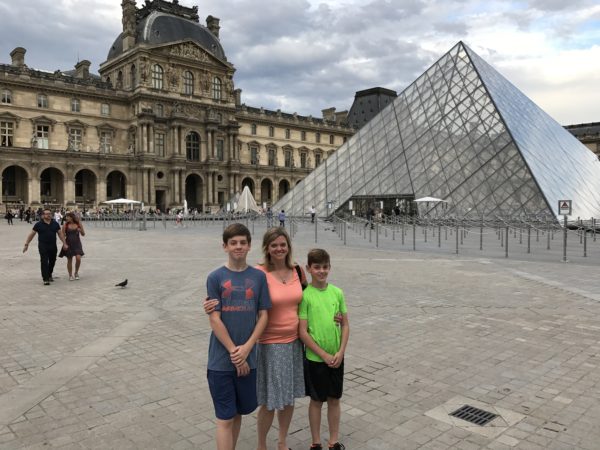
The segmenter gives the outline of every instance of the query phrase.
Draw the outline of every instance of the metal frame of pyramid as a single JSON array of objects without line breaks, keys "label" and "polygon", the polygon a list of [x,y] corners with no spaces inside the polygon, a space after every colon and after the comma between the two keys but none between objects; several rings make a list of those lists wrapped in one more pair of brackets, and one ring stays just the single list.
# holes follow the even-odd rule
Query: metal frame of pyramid
[{"label": "metal frame of pyramid", "polygon": [[[480,218],[517,217],[558,218],[558,200],[572,200],[573,208],[572,217],[600,217],[600,161],[593,153],[462,42],[459,42],[402,92],[394,102],[384,109],[275,205],[274,210],[284,209],[291,216],[301,216],[314,204],[320,216],[348,207],[350,199],[362,197],[435,197],[449,201],[443,208],[443,215]],[[442,205],[433,202],[428,213],[438,213]]]}]

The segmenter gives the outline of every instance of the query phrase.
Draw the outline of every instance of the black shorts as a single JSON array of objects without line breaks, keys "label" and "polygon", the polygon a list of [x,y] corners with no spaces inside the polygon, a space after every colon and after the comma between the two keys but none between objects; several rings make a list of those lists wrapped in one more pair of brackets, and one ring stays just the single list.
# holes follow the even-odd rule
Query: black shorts
[{"label": "black shorts", "polygon": [[343,391],[344,362],[337,368],[330,368],[325,362],[317,362],[305,360],[305,376],[306,394],[310,396],[313,401],[326,402],[328,398],[341,399]]}]

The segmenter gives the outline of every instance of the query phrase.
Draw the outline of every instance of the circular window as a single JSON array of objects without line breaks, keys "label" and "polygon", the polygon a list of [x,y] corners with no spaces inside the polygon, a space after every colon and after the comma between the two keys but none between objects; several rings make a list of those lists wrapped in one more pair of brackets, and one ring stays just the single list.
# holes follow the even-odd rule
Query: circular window
[{"label": "circular window", "polygon": [[218,177],[217,178],[219,182],[223,180],[223,176],[222,175],[218,175]]},{"label": "circular window", "polygon": [[162,171],[158,171],[156,175],[158,179],[162,179],[164,177],[164,173]]}]

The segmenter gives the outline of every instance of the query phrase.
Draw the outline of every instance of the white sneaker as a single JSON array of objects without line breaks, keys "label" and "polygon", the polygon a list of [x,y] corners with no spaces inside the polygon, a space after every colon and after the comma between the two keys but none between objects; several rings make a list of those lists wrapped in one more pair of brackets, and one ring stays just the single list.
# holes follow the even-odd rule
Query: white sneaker
[{"label": "white sneaker", "polygon": [[78,274],[75,274],[75,280],[79,280],[80,278]]},{"label": "white sneaker", "polygon": [[74,279],[74,277],[73,276],[69,276],[69,281],[73,281]]}]

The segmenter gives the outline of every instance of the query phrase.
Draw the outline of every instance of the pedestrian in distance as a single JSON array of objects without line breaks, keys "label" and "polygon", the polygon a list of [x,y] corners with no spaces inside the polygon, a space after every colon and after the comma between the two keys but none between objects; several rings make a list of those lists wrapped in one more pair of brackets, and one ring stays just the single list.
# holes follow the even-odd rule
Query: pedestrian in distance
[{"label": "pedestrian in distance", "polygon": [[56,237],[57,234],[63,245],[63,249],[68,250],[68,245],[66,242],[64,234],[59,224],[53,219],[51,209],[43,209],[42,213],[41,220],[35,223],[32,230],[27,237],[24,245],[23,254],[28,250],[29,244],[36,234],[38,235],[38,248],[40,256],[41,268],[41,272],[44,285],[48,285],[55,280],[52,277],[57,255]]},{"label": "pedestrian in distance", "polygon": [[285,222],[286,218],[284,210],[282,208],[281,212],[278,213],[279,226],[283,228],[285,228]]},{"label": "pedestrian in distance", "polygon": [[212,330],[208,353],[207,378],[217,420],[216,440],[217,450],[230,450],[235,449],[242,422],[242,416],[252,413],[257,408],[256,385],[256,349],[255,345],[266,326],[271,303],[265,274],[256,268],[248,266],[246,259],[251,247],[251,236],[249,230],[243,224],[235,223],[225,228],[222,238],[224,251],[228,256],[227,263],[209,274],[207,280],[207,293],[208,297],[219,301],[214,310],[209,316],[210,325]]},{"label": "pedestrian in distance", "polygon": [[[307,364],[305,374],[307,392],[310,396],[309,411],[309,422],[312,440],[311,449],[322,450],[320,431],[321,427],[321,414],[323,403],[327,403],[327,414],[329,430],[329,440],[328,445],[330,449],[341,450],[345,448],[339,441],[339,429],[341,414],[340,400],[343,392],[344,356],[349,336],[349,324],[346,304],[342,290],[327,282],[330,269],[330,256],[324,249],[313,249],[307,255],[307,270],[311,276],[311,281],[303,293],[303,298],[299,308],[299,335],[306,347]],[[339,313],[343,314],[341,323],[336,323],[333,318]]]},{"label": "pedestrian in distance", "polygon": [[7,224],[10,225],[14,225],[13,222],[14,215],[10,209],[7,209],[5,216],[6,221],[7,219]]},{"label": "pedestrian in distance", "polygon": [[314,223],[316,214],[316,211],[314,206],[315,205],[311,206],[310,211],[311,219],[311,223]]},{"label": "pedestrian in distance", "polygon": [[[62,230],[65,236],[66,241],[68,245],[67,249],[62,249],[59,255],[59,257],[67,256],[67,268],[70,281],[79,280],[79,271],[81,264],[81,258],[84,254],[80,237],[85,235],[85,231],[83,225],[80,221],[79,217],[73,212],[67,212],[65,216],[65,223]],[[73,275],[73,258],[75,258],[75,271]]]}]

